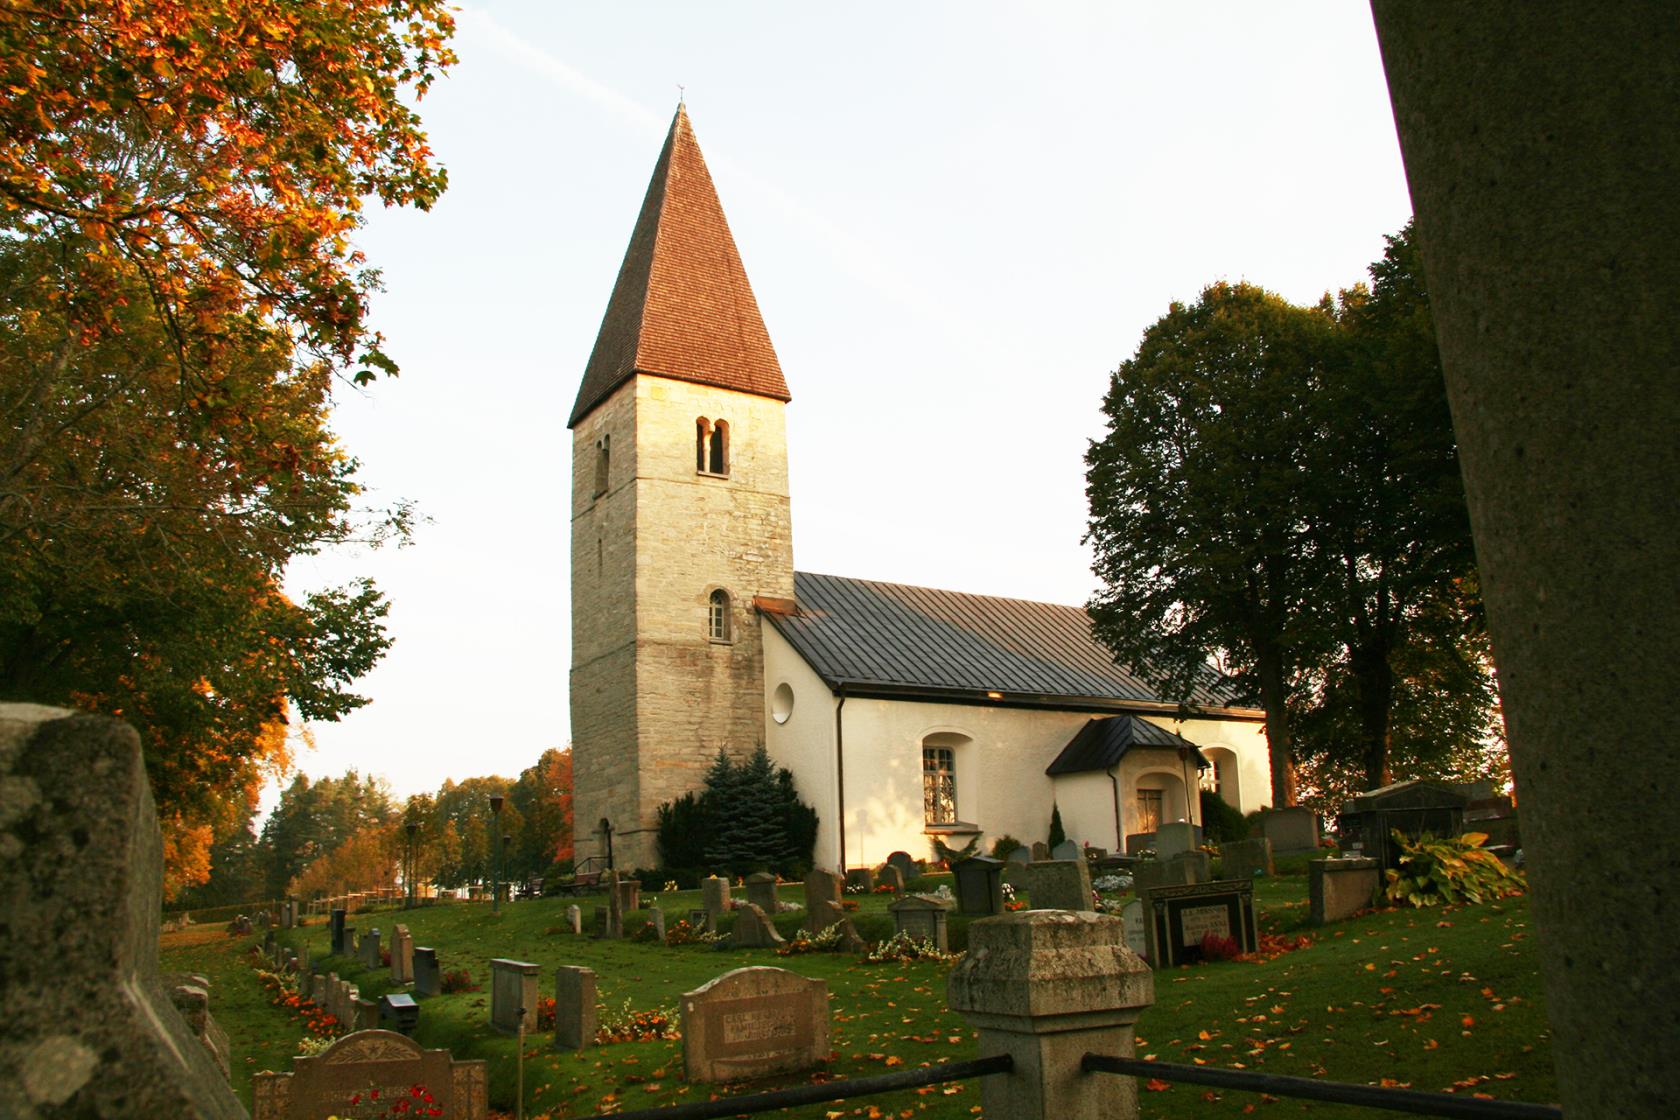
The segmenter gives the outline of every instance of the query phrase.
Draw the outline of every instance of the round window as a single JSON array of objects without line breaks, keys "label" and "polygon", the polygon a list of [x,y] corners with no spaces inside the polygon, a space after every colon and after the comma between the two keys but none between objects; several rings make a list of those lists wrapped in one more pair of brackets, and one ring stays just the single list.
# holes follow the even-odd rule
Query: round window
[{"label": "round window", "polygon": [[785,724],[791,716],[794,704],[794,696],[791,687],[785,682],[778,685],[772,694],[772,717],[779,724]]}]

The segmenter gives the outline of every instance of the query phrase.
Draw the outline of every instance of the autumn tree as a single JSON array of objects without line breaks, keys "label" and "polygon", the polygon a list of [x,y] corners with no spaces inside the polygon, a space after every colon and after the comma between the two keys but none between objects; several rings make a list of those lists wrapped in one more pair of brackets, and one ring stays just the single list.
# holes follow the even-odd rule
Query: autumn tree
[{"label": "autumn tree", "polygon": [[508,856],[509,878],[519,881],[542,875],[557,861],[573,859],[572,756],[570,749],[551,749],[545,750],[534,765],[521,772],[509,795],[510,804],[520,814],[520,827],[512,851]]},{"label": "autumn tree", "polygon": [[1194,304],[1176,303],[1146,331],[1136,354],[1118,367],[1102,405],[1108,431],[1087,450],[1088,537],[1101,587],[1089,605],[1095,635],[1123,662],[1187,705],[1234,694],[1258,697],[1266,718],[1273,805],[1292,805],[1290,702],[1328,646],[1319,617],[1325,579],[1309,534],[1308,485],[1301,453],[1313,434],[1312,399],[1334,358],[1336,323],[1328,308],[1303,309],[1250,284],[1219,284],[1208,287]]},{"label": "autumn tree", "polygon": [[365,582],[293,602],[278,587],[289,559],[352,537],[405,530],[407,511],[358,511],[354,466],[326,427],[334,378],[395,371],[365,319],[376,280],[351,241],[365,198],[428,207],[445,185],[404,95],[419,95],[452,58],[444,44],[453,26],[444,5],[426,0],[212,0],[186,5],[153,0],[0,5],[0,418],[0,697],[60,703],[121,716],[139,729],[171,859],[170,887],[203,880],[209,843],[244,826],[264,777],[286,767],[292,717],[334,720],[363,701],[348,689],[386,649],[383,598]]}]

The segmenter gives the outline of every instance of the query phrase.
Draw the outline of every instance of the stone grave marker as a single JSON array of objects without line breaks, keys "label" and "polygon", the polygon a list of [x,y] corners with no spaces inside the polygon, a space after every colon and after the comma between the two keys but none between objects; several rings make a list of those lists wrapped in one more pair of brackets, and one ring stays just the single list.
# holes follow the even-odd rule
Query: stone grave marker
[{"label": "stone grave marker", "polygon": [[776,947],[786,943],[765,913],[758,905],[749,902],[736,905],[735,921],[730,940],[731,946],[759,948]]},{"label": "stone grave marker", "polygon": [[1143,903],[1140,898],[1134,897],[1126,902],[1121,913],[1124,941],[1127,948],[1142,959],[1148,961],[1148,938],[1147,923]]},{"label": "stone grave marker", "polygon": [[419,1008],[413,997],[406,993],[388,993],[380,998],[378,1016],[381,1029],[394,1030],[405,1035],[411,1035],[419,1020]]},{"label": "stone grave marker", "polygon": [[599,939],[608,938],[611,927],[610,907],[597,905],[592,910],[592,937]]},{"label": "stone grave marker", "polygon": [[1227,879],[1242,878],[1253,878],[1258,874],[1269,876],[1274,873],[1271,842],[1263,836],[1259,838],[1225,842],[1221,848],[1222,877]]},{"label": "stone grave marker", "polygon": [[888,904],[887,908],[894,918],[895,932],[904,933],[919,940],[931,941],[934,946],[942,952],[947,950],[947,916],[950,906],[940,899],[922,895],[905,895]]},{"label": "stone grave marker", "polygon": [[1018,846],[1006,854],[1006,863],[1024,866],[1033,860],[1031,849],[1025,846]]},{"label": "stone grave marker", "polygon": [[1079,845],[1070,840],[1065,840],[1053,848],[1050,853],[1050,861],[1069,861],[1083,858]]},{"label": "stone grave marker", "polygon": [[829,997],[826,984],[778,968],[751,967],[733,970],[682,996],[680,1004],[685,1072],[690,1082],[721,1082],[746,1080],[813,1069],[825,1062],[831,1050]]},{"label": "stone grave marker", "polygon": [[905,887],[905,877],[896,865],[888,864],[881,868],[879,876],[880,883],[891,887],[892,891],[897,894],[903,894]]},{"label": "stone grave marker", "polygon": [[265,934],[263,945],[263,951],[272,958],[277,942],[277,936],[274,928],[268,928]]},{"label": "stone grave marker", "polygon": [[355,1030],[359,1031],[377,1029],[380,1025],[380,1006],[378,1002],[358,997],[354,1002],[353,1011]]},{"label": "stone grave marker", "polygon": [[414,994],[418,997],[429,997],[441,994],[441,973],[436,949],[431,947],[423,947],[415,946],[413,960],[414,970]]},{"label": "stone grave marker", "polygon": [[330,1115],[355,1115],[352,1098],[365,1099],[370,1089],[376,1088],[389,1099],[411,1100],[411,1089],[418,1084],[432,1099],[426,1109],[437,1108],[442,1120],[487,1120],[487,1063],[481,1060],[455,1062],[447,1050],[425,1050],[408,1038],[392,1031],[370,1030],[344,1036],[315,1057],[294,1057],[292,1073],[258,1073],[254,1075],[252,1120],[322,1120]]},{"label": "stone grave marker", "polygon": [[581,907],[576,904],[570,904],[566,909],[566,926],[573,935],[582,935],[582,914]]},{"label": "stone grave marker", "polygon": [[337,955],[345,954],[349,950],[345,940],[346,920],[346,909],[339,907],[331,910],[330,923],[330,937],[331,953]]},{"label": "stone grave marker", "polygon": [[619,900],[619,907],[621,915],[626,914],[641,908],[640,896],[641,892],[641,883],[637,878],[629,877],[620,880],[618,884]]},{"label": "stone grave marker", "polygon": [[312,975],[310,979],[310,1001],[325,1011],[327,1000],[327,977],[317,973]]},{"label": "stone grave marker", "polygon": [[872,892],[876,884],[874,871],[870,868],[864,867],[851,869],[847,872],[846,879],[847,885],[861,887],[864,894]]},{"label": "stone grave marker", "polygon": [[916,876],[919,872],[916,862],[906,851],[895,851],[887,857],[886,864],[897,869],[901,878],[901,891],[903,883]]},{"label": "stone grave marker", "polygon": [[1382,881],[1381,862],[1374,858],[1313,859],[1308,861],[1309,877],[1309,911],[1311,924],[1318,925],[1343,920],[1371,906]]},{"label": "stone grave marker", "polygon": [[728,879],[718,876],[709,876],[701,883],[703,906],[706,912],[705,928],[707,932],[716,933],[723,913],[729,908],[730,898],[730,885]]},{"label": "stone grave marker", "polygon": [[1169,874],[1175,882],[1180,881],[1187,883],[1203,883],[1211,880],[1211,856],[1197,849],[1178,853],[1166,861],[1170,870]]},{"label": "stone grave marker", "polygon": [[766,872],[755,872],[746,878],[746,891],[747,901],[757,906],[767,914],[773,915],[779,911],[775,876]]},{"label": "stone grave marker", "polygon": [[1038,861],[1028,865],[1028,891],[1032,909],[1053,909],[1080,912],[1092,911],[1094,906],[1089,869],[1085,859]]},{"label": "stone grave marker", "polygon": [[592,969],[574,966],[563,966],[557,969],[555,1004],[556,1018],[554,1049],[580,1050],[594,1044],[597,1028],[596,987],[596,974]]},{"label": "stone grave marker", "polygon": [[689,909],[686,920],[691,928],[696,931],[709,931],[709,917],[707,909],[702,908],[698,909]]},{"label": "stone grave marker", "polygon": [[1262,835],[1271,841],[1274,854],[1286,854],[1318,850],[1319,827],[1317,814],[1310,809],[1298,806],[1264,810],[1259,817]]},{"label": "stone grave marker", "polygon": [[1047,862],[1051,857],[1050,847],[1046,842],[1036,841],[1031,845],[1029,862]]},{"label": "stone grave marker", "polygon": [[1004,866],[1002,861],[982,856],[976,856],[956,863],[952,868],[959,912],[968,915],[989,916],[1003,912],[1002,874]]},{"label": "stone grave marker", "polygon": [[666,919],[664,910],[656,906],[649,911],[649,924],[658,943],[664,944],[666,935]]},{"label": "stone grave marker", "polygon": [[616,870],[609,869],[605,875],[605,883],[607,900],[604,929],[598,935],[610,939],[618,939],[623,937],[624,894],[620,889]]},{"label": "stone grave marker", "polygon": [[859,953],[864,952],[868,946],[858,932],[850,916],[842,916],[836,924],[839,929],[837,948],[840,952]]},{"label": "stone grave marker", "polygon": [[1159,859],[1166,860],[1180,853],[1199,849],[1202,837],[1200,827],[1187,822],[1180,821],[1158,825],[1155,842],[1155,850]]},{"label": "stone grave marker", "polygon": [[362,936],[359,946],[359,958],[362,965],[367,968],[374,969],[381,966],[381,931],[375,926],[366,934]]},{"label": "stone grave marker", "polygon": [[492,980],[490,1019],[492,1027],[502,1034],[515,1034],[519,1029],[523,1010],[524,1029],[529,1033],[535,1031],[537,1023],[538,975],[540,968],[538,964],[499,958],[491,960]]},{"label": "stone grave marker", "polygon": [[807,912],[807,927],[811,933],[818,933],[836,920],[838,915],[844,912],[840,904],[842,896],[842,885],[839,876],[832,872],[820,868],[810,871],[805,880],[805,904]]},{"label": "stone grave marker", "polygon": [[394,983],[408,983],[414,981],[413,938],[405,924],[396,924],[390,949],[391,961],[391,977]]},{"label": "stone grave marker", "polygon": [[1242,879],[1198,884],[1151,888],[1142,894],[1148,933],[1148,960],[1159,969],[1200,959],[1202,939],[1210,934],[1233,941],[1240,952],[1252,952],[1258,946],[1252,880]]}]

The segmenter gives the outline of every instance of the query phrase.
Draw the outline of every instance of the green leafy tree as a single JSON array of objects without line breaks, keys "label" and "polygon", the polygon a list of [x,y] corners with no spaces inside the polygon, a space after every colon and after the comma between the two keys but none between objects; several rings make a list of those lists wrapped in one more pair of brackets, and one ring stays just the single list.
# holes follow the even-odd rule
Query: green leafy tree
[{"label": "green leafy tree", "polygon": [[1066,841],[1065,829],[1059,811],[1059,805],[1053,802],[1052,813],[1049,826],[1047,845],[1052,850]]},{"label": "green leafy tree", "polygon": [[810,867],[818,825],[815,810],[801,802],[790,771],[776,767],[761,743],[746,760],[737,763],[722,749],[708,770],[702,791],[660,806],[658,841],[662,860],[671,868],[694,869],[701,865],[736,875],[767,869],[784,874],[799,874]]},{"label": "green leafy tree", "polygon": [[1089,604],[1094,633],[1122,661],[1187,706],[1219,687],[1259,699],[1266,716],[1273,805],[1294,803],[1289,702],[1330,644],[1319,616],[1326,580],[1311,537],[1304,449],[1315,436],[1313,399],[1336,355],[1336,322],[1330,308],[1303,309],[1250,284],[1219,284],[1206,288],[1194,304],[1176,304],[1146,332],[1136,354],[1117,369],[1103,404],[1108,432],[1088,449],[1089,540],[1101,588]]}]

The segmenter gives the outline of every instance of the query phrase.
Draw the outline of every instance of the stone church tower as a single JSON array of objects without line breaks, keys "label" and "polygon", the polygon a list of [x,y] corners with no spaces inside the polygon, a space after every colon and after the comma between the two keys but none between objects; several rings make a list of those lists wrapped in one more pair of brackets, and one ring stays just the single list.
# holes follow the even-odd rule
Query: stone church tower
[{"label": "stone church tower", "polygon": [[573,431],[571,722],[577,858],[607,854],[602,821],[610,822],[613,865],[625,869],[656,866],[656,811],[659,805],[698,787],[720,747],[741,757],[764,736],[763,649],[756,601],[793,599],[794,591],[784,409],[790,395],[685,109],[679,106],[658,159],[567,426]]}]

